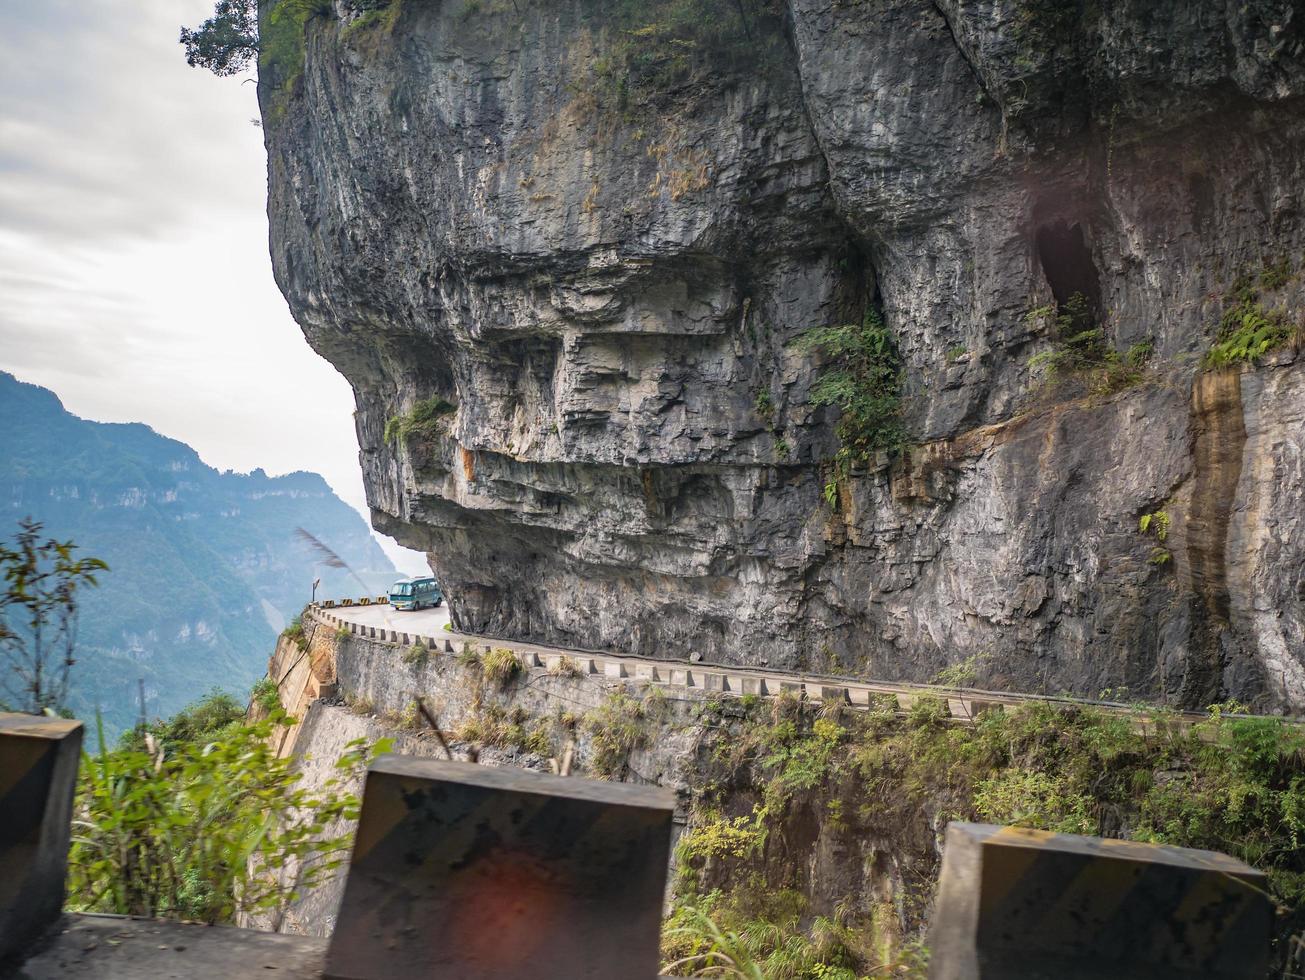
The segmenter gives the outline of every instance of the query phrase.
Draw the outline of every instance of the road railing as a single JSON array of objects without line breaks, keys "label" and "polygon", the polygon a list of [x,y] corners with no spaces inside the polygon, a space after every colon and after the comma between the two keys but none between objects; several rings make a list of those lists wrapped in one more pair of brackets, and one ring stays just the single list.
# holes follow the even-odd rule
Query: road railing
[{"label": "road railing", "polygon": [[[894,706],[899,713],[908,713],[920,699],[929,699],[944,706],[947,714],[954,723],[973,724],[984,712],[1035,703],[1094,709],[1129,716],[1138,732],[1146,733],[1168,725],[1186,727],[1209,719],[1209,713],[1058,695],[1041,695],[903,682],[882,681],[751,667],[701,663],[687,660],[650,658],[600,651],[554,647],[546,644],[491,638],[452,631],[436,636],[353,622],[341,613],[342,602],[329,607],[319,603],[309,611],[328,624],[361,638],[402,647],[419,645],[453,655],[468,645],[481,654],[503,647],[515,653],[524,668],[573,673],[579,676],[659,685],[712,695],[771,697],[792,696],[817,704],[838,704],[860,711]],[[1226,713],[1226,718],[1245,718],[1258,716]]]}]

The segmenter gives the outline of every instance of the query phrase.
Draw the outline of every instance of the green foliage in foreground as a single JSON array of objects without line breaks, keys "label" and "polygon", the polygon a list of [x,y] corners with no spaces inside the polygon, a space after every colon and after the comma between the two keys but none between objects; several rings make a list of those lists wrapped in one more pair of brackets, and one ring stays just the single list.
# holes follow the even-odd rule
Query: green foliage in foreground
[{"label": "green foliage in foreground", "polygon": [[[338,774],[314,792],[302,787],[289,758],[277,758],[268,743],[277,727],[291,720],[279,709],[269,719],[248,725],[236,722],[221,695],[209,697],[153,731],[125,739],[123,748],[109,750],[101,727],[97,753],[83,755],[69,861],[69,906],[72,910],[177,918],[214,923],[232,922],[237,912],[280,910],[301,892],[333,876],[350,844],[352,833],[340,823],[357,819],[359,800],[345,788],[359,778],[371,754],[361,741],[351,742],[337,765]],[[375,753],[389,748],[378,743]]]},{"label": "green foliage in foreground", "polygon": [[391,418],[387,421],[383,435],[384,442],[392,445],[405,444],[414,437],[429,439],[437,433],[440,420],[457,410],[456,405],[438,396],[433,397],[417,402],[409,413]]},{"label": "green foliage in foreground", "polygon": [[[889,702],[869,712],[819,718],[808,708],[780,700],[718,742],[714,757],[720,767],[695,805],[690,828],[678,844],[677,908],[709,911],[723,935],[740,937],[754,959],[819,943],[819,917],[758,907],[755,896],[793,888],[806,893],[813,854],[792,850],[795,841],[812,841],[808,826],[814,808],[823,813],[825,840],[920,839],[922,829],[961,819],[1215,850],[1231,854],[1266,872],[1279,915],[1278,939],[1301,932],[1305,918],[1305,732],[1277,718],[1232,718],[1214,708],[1206,720],[1186,730],[1160,713],[1145,734],[1135,731],[1129,718],[1087,709],[1035,705],[983,714],[971,728],[952,724],[941,701],[921,699],[904,719]],[[918,894],[898,895],[898,911],[859,907],[839,918],[848,941],[796,966],[763,973],[768,977],[870,976],[915,955],[907,937],[919,929],[937,870],[931,850],[917,854]],[[668,960],[700,953],[715,941],[703,933],[687,945],[678,940],[663,951]],[[685,911],[680,918],[694,921],[696,911]]]},{"label": "green foliage in foreground", "polygon": [[814,328],[803,333],[796,342],[797,350],[820,351],[830,362],[810,391],[813,405],[834,405],[842,412],[837,428],[845,457],[865,459],[878,450],[898,451],[906,440],[900,417],[900,382],[901,360],[891,333],[873,309],[867,309],[860,323]]},{"label": "green foliage in foreground", "polygon": [[743,895],[741,889],[728,898],[718,889],[689,903],[678,904],[664,923],[662,937],[663,971],[677,975],[712,976],[752,980],[866,980],[893,977],[924,979],[927,975],[928,951],[914,941],[882,957],[864,955],[865,938],[849,925],[846,908],[837,909],[832,917],[816,916],[803,928],[807,904],[803,894],[786,888],[773,893],[763,889]]}]

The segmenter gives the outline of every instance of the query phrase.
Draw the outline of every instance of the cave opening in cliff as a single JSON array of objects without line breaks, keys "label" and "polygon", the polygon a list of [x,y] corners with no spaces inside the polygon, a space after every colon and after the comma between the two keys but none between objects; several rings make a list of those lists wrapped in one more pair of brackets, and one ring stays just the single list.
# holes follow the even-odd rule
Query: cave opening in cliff
[{"label": "cave opening in cliff", "polygon": [[1039,261],[1060,312],[1082,315],[1083,301],[1074,301],[1080,295],[1086,302],[1087,315],[1094,321],[1100,317],[1101,297],[1099,275],[1087,244],[1081,223],[1071,223],[1062,219],[1040,226],[1036,233],[1036,246]]}]

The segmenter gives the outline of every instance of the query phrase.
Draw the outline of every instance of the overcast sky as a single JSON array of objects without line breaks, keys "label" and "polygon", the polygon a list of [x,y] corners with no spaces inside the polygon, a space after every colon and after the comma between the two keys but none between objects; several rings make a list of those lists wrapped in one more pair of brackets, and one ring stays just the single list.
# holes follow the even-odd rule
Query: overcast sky
[{"label": "overcast sky", "polygon": [[[221,469],[320,472],[344,499],[366,514],[352,418],[353,402],[348,383],[305,343],[273,281],[267,245],[265,156],[253,83],[188,67],[177,39],[180,24],[197,25],[212,11],[213,0],[0,0],[0,368],[57,392],[70,412],[99,421],[141,421],[194,447],[208,463]],[[403,571],[421,570],[425,562],[382,539]]]}]

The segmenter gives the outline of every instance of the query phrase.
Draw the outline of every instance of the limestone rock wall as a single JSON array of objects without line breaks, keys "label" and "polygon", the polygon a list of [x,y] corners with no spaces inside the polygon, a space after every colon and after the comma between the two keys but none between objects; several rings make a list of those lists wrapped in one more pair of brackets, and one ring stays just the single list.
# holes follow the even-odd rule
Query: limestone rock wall
[{"label": "limestone rock wall", "polygon": [[[308,341],[354,384],[361,457],[375,524],[430,555],[460,629],[584,646],[920,680],[967,661],[978,685],[1163,699],[1190,706],[1230,697],[1285,710],[1305,705],[1302,363],[1290,347],[1244,370],[1209,375],[1201,365],[1239,277],[1257,284],[1257,301],[1300,320],[1305,233],[1305,11],[1289,0],[1132,0],[1075,6],[1032,0],[747,1],[746,40],[725,51],[696,49],[688,79],[651,93],[611,70],[631,49],[627,5],[571,0],[398,0],[368,13],[339,0],[332,15],[308,20],[302,73],[278,65],[262,73],[273,268]],[[836,411],[811,404],[821,359],[791,343],[810,326],[856,321],[868,306],[880,311],[900,350],[908,452],[834,475]],[[1083,293],[1114,350],[1149,342],[1154,352],[1142,382],[1106,395],[1069,379],[1046,385],[1029,360],[1057,343],[1048,318],[1028,314]],[[457,408],[408,440],[385,440],[386,422],[437,396]],[[1163,562],[1138,518],[1161,509],[1172,519]]]}]

